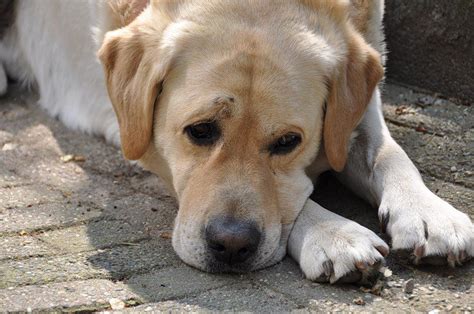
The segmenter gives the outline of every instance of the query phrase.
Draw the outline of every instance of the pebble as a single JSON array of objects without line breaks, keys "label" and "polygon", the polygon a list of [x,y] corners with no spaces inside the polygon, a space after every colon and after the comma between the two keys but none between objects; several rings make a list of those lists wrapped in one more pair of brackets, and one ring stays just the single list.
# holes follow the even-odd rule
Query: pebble
[{"label": "pebble", "polygon": [[384,272],[384,277],[389,277],[393,275],[391,274],[393,274],[391,270],[387,268]]},{"label": "pebble", "polygon": [[447,305],[446,309],[447,311],[451,311],[454,307],[454,306],[450,304],[448,305]]},{"label": "pebble", "polygon": [[125,308],[125,303],[121,300],[116,298],[112,298],[110,299],[109,300],[109,304],[110,304],[112,309],[115,310],[120,310]]},{"label": "pebble", "polygon": [[359,305],[365,305],[365,301],[361,298],[360,297],[353,300],[353,302],[354,304]]},{"label": "pebble", "polygon": [[403,286],[401,284],[394,281],[388,281],[387,284],[387,286],[391,287],[400,288]]},{"label": "pebble", "polygon": [[450,168],[451,172],[456,172],[457,170],[458,169],[454,166],[453,166]]},{"label": "pebble", "polygon": [[448,103],[446,102],[442,99],[437,99],[434,101],[434,105],[438,105],[436,106],[442,105]]},{"label": "pebble", "polygon": [[12,143],[7,143],[3,145],[2,150],[3,151],[8,151],[13,150],[19,145]]},{"label": "pebble", "polygon": [[408,280],[405,284],[404,292],[408,294],[412,294],[414,290],[415,282],[413,278],[412,278]]}]

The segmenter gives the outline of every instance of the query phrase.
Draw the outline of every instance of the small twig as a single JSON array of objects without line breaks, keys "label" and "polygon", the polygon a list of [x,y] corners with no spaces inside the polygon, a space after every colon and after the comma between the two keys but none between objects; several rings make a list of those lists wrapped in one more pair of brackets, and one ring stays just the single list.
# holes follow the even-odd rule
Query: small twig
[{"label": "small twig", "polygon": [[441,134],[436,133],[438,132],[427,130],[426,128],[423,132],[419,131],[416,130],[417,126],[414,126],[410,124],[399,121],[395,119],[389,117],[385,117],[385,120],[395,125],[407,128],[414,129],[415,131],[427,134],[431,134],[438,137],[442,137],[445,135]]}]

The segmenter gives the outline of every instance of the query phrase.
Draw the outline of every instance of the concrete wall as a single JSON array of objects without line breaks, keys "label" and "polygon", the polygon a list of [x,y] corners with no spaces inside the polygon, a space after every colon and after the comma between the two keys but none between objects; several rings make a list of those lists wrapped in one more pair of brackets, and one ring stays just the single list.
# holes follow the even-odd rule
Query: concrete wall
[{"label": "concrete wall", "polygon": [[386,13],[385,20],[388,51],[387,78],[440,93],[450,97],[454,97],[474,102],[474,0],[386,0]]}]

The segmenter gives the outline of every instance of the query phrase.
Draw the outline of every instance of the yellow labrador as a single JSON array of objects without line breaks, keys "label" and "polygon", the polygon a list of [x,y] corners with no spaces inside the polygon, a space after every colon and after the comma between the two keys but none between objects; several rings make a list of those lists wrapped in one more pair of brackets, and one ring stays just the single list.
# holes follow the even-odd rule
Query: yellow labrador
[{"label": "yellow labrador", "polygon": [[[393,249],[412,249],[418,261],[426,256],[441,255],[453,266],[474,255],[473,226],[469,218],[435,195],[426,188],[416,168],[391,137],[383,120],[378,84],[382,78],[384,49],[382,27],[383,1],[373,0],[245,0],[167,1],[163,0],[53,1],[17,1],[14,26],[7,30],[0,45],[0,77],[4,70],[27,81],[36,81],[41,94],[41,104],[70,127],[105,136],[109,141],[121,145],[124,155],[164,179],[180,201],[173,234],[173,247],[184,262],[207,271],[249,271],[269,266],[281,260],[288,251],[309,279],[334,282],[341,279],[359,280],[361,276],[347,276],[352,273],[366,274],[380,266],[389,246],[370,230],[324,209],[309,199],[315,181],[321,172],[331,169],[339,173],[340,179],[378,208],[382,225],[391,237]],[[93,56],[100,45],[98,55],[103,65],[104,77]],[[94,27],[97,44],[88,39],[90,27]],[[106,88],[114,109],[107,99]],[[41,33],[44,39],[35,39]]]}]

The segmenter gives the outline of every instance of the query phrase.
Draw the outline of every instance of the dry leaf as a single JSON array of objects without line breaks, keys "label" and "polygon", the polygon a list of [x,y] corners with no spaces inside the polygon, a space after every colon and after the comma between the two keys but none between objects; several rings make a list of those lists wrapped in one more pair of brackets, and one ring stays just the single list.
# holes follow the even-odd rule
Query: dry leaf
[{"label": "dry leaf", "polygon": [[69,154],[67,155],[65,155],[60,158],[63,163],[67,163],[72,161],[79,162],[84,162],[86,160],[84,156]]},{"label": "dry leaf", "polygon": [[160,235],[161,238],[166,239],[171,239],[172,237],[172,233],[167,231],[168,232],[162,232]]},{"label": "dry leaf", "polygon": [[402,115],[408,113],[407,107],[405,106],[400,106],[395,109],[395,113],[398,115]]},{"label": "dry leaf", "polygon": [[86,158],[85,157],[80,155],[75,155],[77,156],[74,156],[73,160],[76,162],[85,162]]},{"label": "dry leaf", "polygon": [[425,133],[429,132],[428,131],[425,127],[423,123],[420,123],[416,128],[415,130],[419,132]]},{"label": "dry leaf", "polygon": [[353,302],[354,304],[359,305],[365,305],[365,301],[361,298],[360,297],[353,300]]}]

